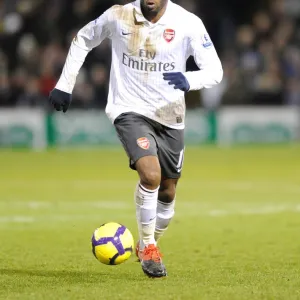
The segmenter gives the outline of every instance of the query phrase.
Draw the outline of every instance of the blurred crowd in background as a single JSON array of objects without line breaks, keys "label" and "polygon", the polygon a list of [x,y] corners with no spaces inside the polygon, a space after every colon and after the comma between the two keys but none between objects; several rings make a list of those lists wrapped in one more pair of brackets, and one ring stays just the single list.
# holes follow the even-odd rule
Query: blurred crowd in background
[{"label": "blurred crowd in background", "polygon": [[[224,78],[221,84],[212,89],[203,90],[196,94],[196,104],[209,108],[216,108],[222,105],[300,105],[300,0],[253,0],[249,1],[227,0],[179,0],[175,2],[202,18],[213,40],[222,61],[224,70]],[[101,0],[0,0],[0,106],[27,106],[48,107],[47,98],[60,75],[71,42],[78,30],[114,4],[124,4],[125,1]],[[110,41],[105,41],[90,53],[78,77],[73,96],[72,108],[105,108],[108,89],[110,62]],[[191,58],[187,65],[188,70],[197,70]]]}]

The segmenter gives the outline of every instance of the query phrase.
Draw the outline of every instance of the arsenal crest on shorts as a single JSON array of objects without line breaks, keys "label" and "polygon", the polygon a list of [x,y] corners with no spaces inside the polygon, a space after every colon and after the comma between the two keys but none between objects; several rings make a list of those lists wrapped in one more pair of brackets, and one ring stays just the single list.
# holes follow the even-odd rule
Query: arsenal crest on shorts
[{"label": "arsenal crest on shorts", "polygon": [[142,138],[137,139],[137,143],[139,147],[145,150],[148,150],[150,146],[150,142],[148,138],[144,137],[140,137]]},{"label": "arsenal crest on shorts", "polygon": [[165,40],[169,43],[175,38],[175,31],[172,29],[166,29],[165,31],[164,29],[164,33],[163,35]]}]

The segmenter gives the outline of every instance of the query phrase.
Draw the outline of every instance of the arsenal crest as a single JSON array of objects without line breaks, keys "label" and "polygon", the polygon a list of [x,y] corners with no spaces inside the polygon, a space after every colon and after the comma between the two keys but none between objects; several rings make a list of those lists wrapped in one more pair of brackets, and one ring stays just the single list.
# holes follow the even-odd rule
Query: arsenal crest
[{"label": "arsenal crest", "polygon": [[164,33],[163,35],[165,40],[169,43],[175,38],[175,31],[172,29],[166,29],[165,31],[164,29]]},{"label": "arsenal crest", "polygon": [[145,150],[148,150],[150,146],[150,142],[148,138],[144,137],[137,139],[137,143],[139,147]]}]

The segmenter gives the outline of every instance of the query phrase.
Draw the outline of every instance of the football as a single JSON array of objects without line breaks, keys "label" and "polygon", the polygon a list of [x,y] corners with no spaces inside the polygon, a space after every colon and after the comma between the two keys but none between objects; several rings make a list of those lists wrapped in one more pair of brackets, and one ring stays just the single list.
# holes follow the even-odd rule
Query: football
[{"label": "football", "polygon": [[93,253],[97,260],[104,264],[109,265],[117,265],[122,263],[126,261],[131,255],[133,250],[134,242],[133,237],[131,233],[127,227],[118,223],[113,222],[109,222],[102,225],[94,231],[91,242],[92,244],[92,249]]}]

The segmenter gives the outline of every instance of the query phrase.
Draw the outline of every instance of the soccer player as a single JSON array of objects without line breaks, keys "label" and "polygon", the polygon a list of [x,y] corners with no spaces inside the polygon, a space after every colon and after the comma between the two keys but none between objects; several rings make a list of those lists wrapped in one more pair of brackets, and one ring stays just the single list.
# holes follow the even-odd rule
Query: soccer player
[{"label": "soccer player", "polygon": [[[50,95],[50,100],[56,110],[66,112],[71,102],[71,96],[78,73],[88,53],[106,38],[112,41],[112,63],[110,77],[110,86],[106,113],[114,125],[130,161],[130,167],[138,172],[139,178],[135,193],[136,213],[139,235],[139,242],[137,246],[137,252],[144,273],[151,277],[164,277],[167,273],[157,243],[167,229],[174,214],[176,186],[181,174],[184,155],[185,92],[211,87],[221,82],[223,74],[222,66],[213,44],[201,20],[196,16],[168,0],[137,0],[123,6],[114,6],[107,10],[97,19],[91,22],[81,29],[73,41],[61,76],[55,88]],[[186,73],[186,62],[189,56],[193,56],[200,70]]]}]

